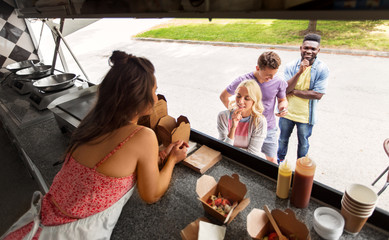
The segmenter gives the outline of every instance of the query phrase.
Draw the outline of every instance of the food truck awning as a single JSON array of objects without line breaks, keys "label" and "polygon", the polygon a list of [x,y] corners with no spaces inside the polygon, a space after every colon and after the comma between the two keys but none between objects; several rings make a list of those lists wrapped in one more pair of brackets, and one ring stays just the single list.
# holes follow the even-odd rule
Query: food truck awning
[{"label": "food truck awning", "polygon": [[130,0],[115,1],[69,0],[65,1],[61,0],[46,1],[42,0],[35,1],[23,0],[15,0],[17,10],[20,17],[25,18],[98,18],[115,17],[120,18],[125,17],[148,18],[263,18],[292,19],[329,19],[338,20],[389,19],[389,1],[355,1],[333,0],[329,1],[315,0],[231,0],[227,1],[223,0],[162,0],[158,1]]}]

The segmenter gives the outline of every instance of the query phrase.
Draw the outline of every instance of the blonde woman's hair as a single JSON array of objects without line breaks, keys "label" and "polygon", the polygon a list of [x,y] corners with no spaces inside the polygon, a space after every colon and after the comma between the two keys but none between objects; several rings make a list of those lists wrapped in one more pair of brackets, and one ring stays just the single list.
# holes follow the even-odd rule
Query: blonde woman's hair
[{"label": "blonde woman's hair", "polygon": [[[246,80],[242,82],[241,82],[236,89],[235,94],[238,92],[239,88],[244,87],[248,90],[248,94],[251,99],[253,100],[253,104],[251,110],[251,115],[254,123],[256,127],[259,125],[261,118],[263,115],[264,108],[262,102],[262,93],[260,88],[258,84],[255,80]],[[231,111],[237,109],[237,106],[235,98],[234,100],[230,102],[229,106],[229,110]]]}]

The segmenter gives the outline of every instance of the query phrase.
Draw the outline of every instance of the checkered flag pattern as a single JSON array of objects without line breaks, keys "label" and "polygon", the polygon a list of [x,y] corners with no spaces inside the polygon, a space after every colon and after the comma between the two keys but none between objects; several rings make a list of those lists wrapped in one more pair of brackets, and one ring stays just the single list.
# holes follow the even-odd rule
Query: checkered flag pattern
[{"label": "checkered flag pattern", "polygon": [[24,19],[18,18],[15,9],[11,6],[4,2],[5,1],[0,0],[0,66],[5,67],[10,64],[16,62],[33,59],[39,59],[36,53],[36,51],[31,39],[31,37],[24,21]]}]

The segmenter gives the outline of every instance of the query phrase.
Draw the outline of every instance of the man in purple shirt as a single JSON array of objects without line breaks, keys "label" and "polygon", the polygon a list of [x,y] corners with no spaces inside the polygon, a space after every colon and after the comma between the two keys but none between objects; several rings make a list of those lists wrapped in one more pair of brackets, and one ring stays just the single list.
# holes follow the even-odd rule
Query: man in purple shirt
[{"label": "man in purple shirt", "polygon": [[[287,82],[283,80],[280,76],[276,75],[278,69],[281,64],[281,58],[274,52],[271,51],[262,53],[258,59],[257,65],[255,71],[241,76],[237,78],[221,93],[220,98],[224,105],[228,108],[230,96],[235,95],[235,91],[238,85],[243,81],[249,79],[254,79],[259,85],[261,89],[263,97],[262,98],[262,102],[264,106],[264,110],[263,114],[267,121],[267,135],[261,150],[265,155],[267,160],[277,163],[277,128],[275,116],[282,117],[287,114],[288,103],[286,97]],[[276,115],[274,112],[276,101],[277,98],[279,111]]]}]

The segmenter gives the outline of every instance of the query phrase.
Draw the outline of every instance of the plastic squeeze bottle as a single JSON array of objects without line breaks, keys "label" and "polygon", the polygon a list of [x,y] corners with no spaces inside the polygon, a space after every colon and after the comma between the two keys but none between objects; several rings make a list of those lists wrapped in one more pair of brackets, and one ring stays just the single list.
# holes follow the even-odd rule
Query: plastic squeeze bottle
[{"label": "plastic squeeze bottle", "polygon": [[290,164],[286,160],[280,164],[279,167],[278,172],[277,185],[276,194],[279,198],[284,199],[288,198],[289,194],[290,187],[292,175],[292,168]]},{"label": "plastic squeeze bottle", "polygon": [[303,157],[296,160],[296,167],[294,176],[292,189],[291,196],[290,200],[291,204],[298,208],[306,208],[309,203],[311,192],[313,184],[313,179],[316,167],[316,163],[308,157]]}]

